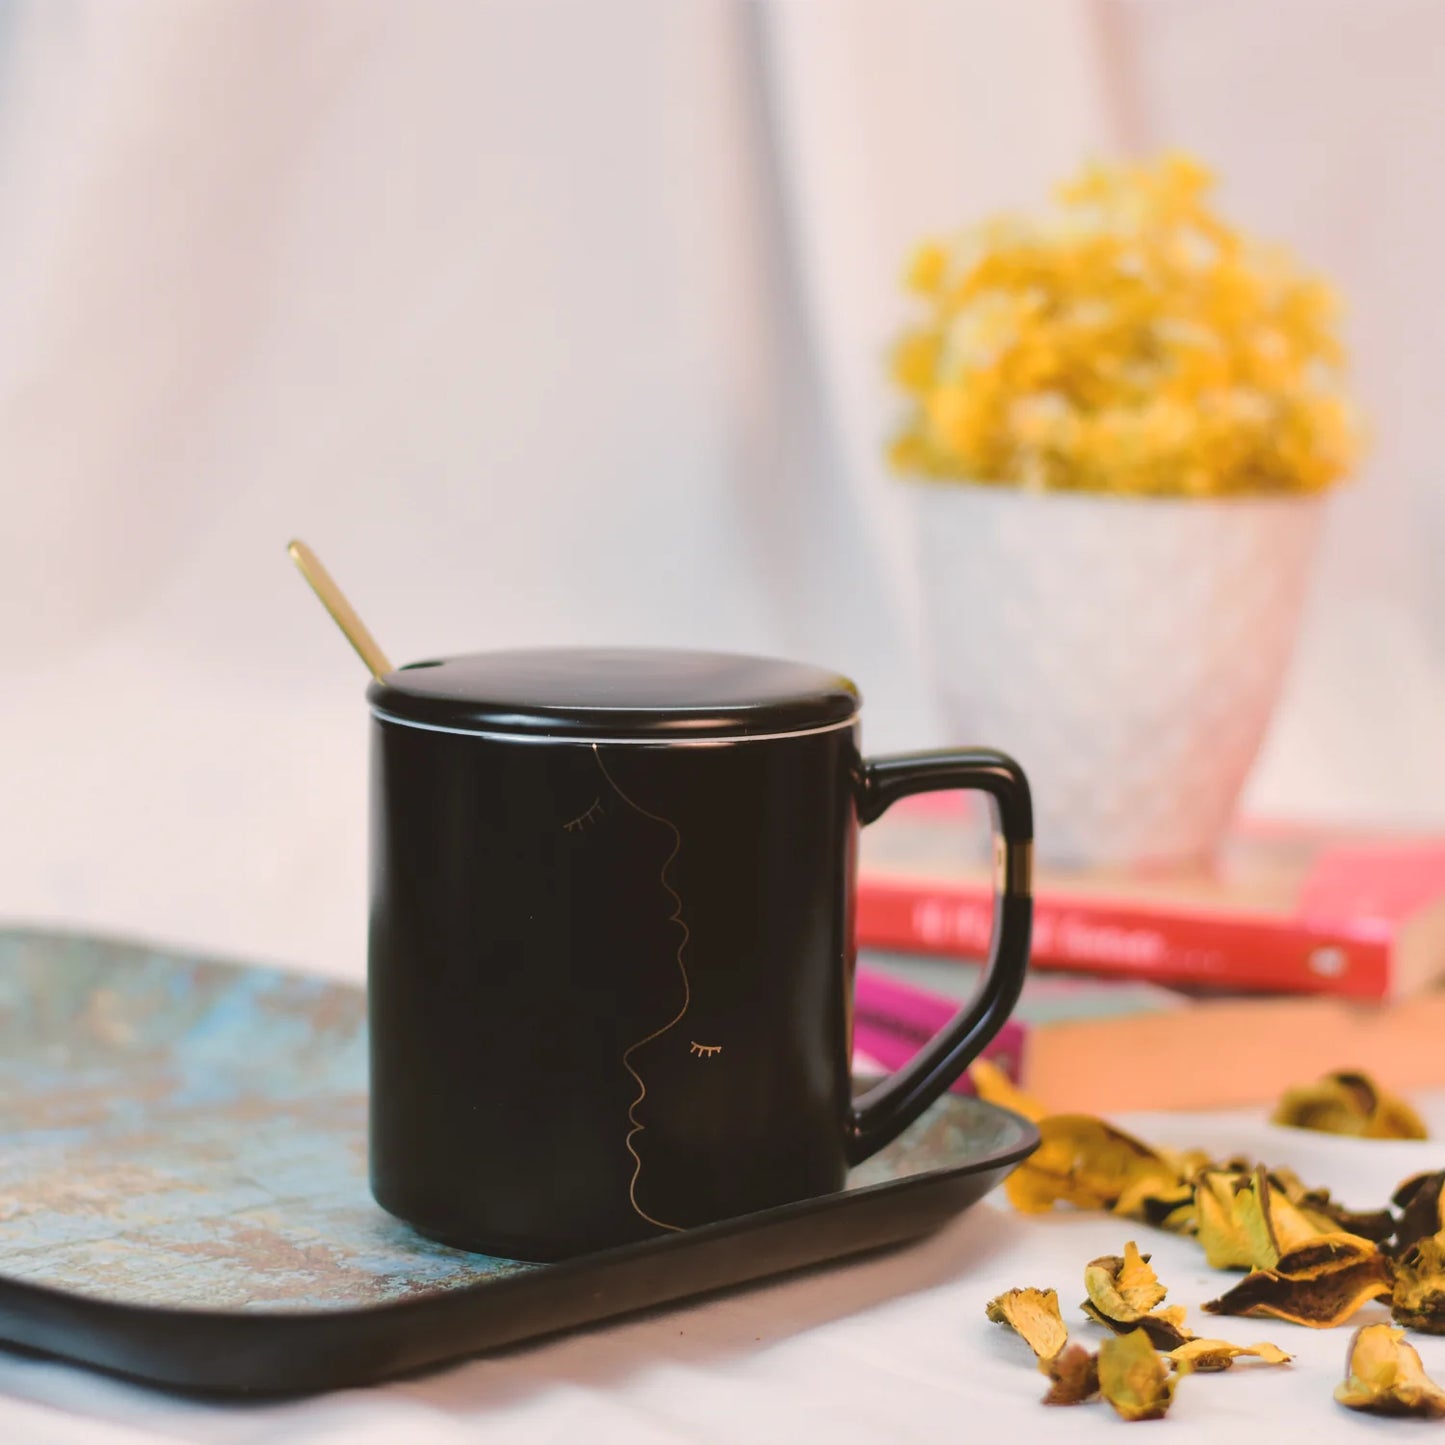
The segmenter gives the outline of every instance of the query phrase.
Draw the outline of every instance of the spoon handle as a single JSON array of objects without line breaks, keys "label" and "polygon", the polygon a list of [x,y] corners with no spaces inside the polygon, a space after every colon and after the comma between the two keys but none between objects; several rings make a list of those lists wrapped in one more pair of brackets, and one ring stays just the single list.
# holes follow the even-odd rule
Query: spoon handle
[{"label": "spoon handle", "polygon": [[375,678],[379,680],[394,669],[358,615],[327,570],[309,546],[300,540],[292,540],[288,546],[288,552],[304,578]]}]

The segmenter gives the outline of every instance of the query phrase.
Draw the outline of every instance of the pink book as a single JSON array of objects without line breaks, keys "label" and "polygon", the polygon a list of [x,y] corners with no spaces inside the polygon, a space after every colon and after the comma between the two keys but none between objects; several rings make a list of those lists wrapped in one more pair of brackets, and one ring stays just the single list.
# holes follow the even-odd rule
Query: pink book
[{"label": "pink book", "polygon": [[[953,1016],[960,1006],[956,1000],[944,998],[868,969],[858,969],[855,984],[854,1025],[855,1066],[862,1071],[869,1063],[879,1066],[881,1071],[891,1071],[908,1062]],[[982,1056],[992,1061],[1015,1082],[1020,1082],[1026,1029],[1022,1022],[1010,1019],[985,1049]],[[956,1093],[974,1092],[966,1074],[953,1087]]]}]

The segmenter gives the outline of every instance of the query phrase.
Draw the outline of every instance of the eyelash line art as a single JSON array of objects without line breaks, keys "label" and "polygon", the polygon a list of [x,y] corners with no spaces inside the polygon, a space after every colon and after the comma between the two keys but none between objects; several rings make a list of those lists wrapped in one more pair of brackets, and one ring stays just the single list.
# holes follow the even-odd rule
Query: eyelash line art
[{"label": "eyelash line art", "polygon": [[642,1168],[642,1161],[633,1144],[634,1137],[645,1128],[636,1118],[636,1110],[646,1097],[646,1085],[631,1063],[631,1054],[673,1028],[687,1012],[691,1001],[691,990],[683,955],[691,935],[684,918],[681,897],[668,881],[668,873],[682,846],[681,832],[673,822],[643,808],[622,791],[606,768],[596,744],[592,744],[594,756],[605,779],[620,798],[638,813],[667,827],[674,836],[673,848],[662,865],[660,875],[661,885],[674,902],[674,910],[668,922],[677,923],[683,933],[675,954],[683,986],[683,998],[680,1008],[668,1022],[624,1050],[621,1061],[639,1090],[628,1111],[628,1119],[633,1126],[626,1136],[625,1144],[635,1163],[629,1187],[629,1198],[634,1211],[643,1219],[656,1227],[674,1232],[682,1232],[681,1227],[655,1219],[642,1209],[636,1198],[636,1187]]},{"label": "eyelash line art", "polygon": [[690,1053],[700,1057],[711,1057],[720,1054],[722,1050],[722,1045],[709,1046],[692,1041],[690,1047]]},{"label": "eyelash line art", "polygon": [[563,825],[565,831],[570,833],[582,831],[593,823],[604,811],[601,799],[598,795],[584,812]]}]

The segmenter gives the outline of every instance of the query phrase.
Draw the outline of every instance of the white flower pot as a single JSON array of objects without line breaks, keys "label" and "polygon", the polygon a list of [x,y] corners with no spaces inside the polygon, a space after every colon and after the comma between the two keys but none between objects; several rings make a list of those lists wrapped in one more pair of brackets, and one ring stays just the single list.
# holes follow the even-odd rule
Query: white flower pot
[{"label": "white flower pot", "polygon": [[1194,863],[1208,859],[1222,838],[1278,697],[1295,635],[1324,508],[1318,498],[1152,499],[1069,493],[1031,493],[1005,487],[910,483],[917,523],[926,660],[952,743],[980,743],[1005,749],[1021,761],[1034,787],[1039,860],[1057,868]]}]

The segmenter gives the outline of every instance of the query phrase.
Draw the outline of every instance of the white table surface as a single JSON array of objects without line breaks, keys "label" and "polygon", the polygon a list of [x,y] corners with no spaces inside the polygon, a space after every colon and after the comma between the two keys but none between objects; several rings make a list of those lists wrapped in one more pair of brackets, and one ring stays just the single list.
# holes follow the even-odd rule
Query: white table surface
[{"label": "white table surface", "polygon": [[[1044,1219],[1020,1217],[995,1195],[925,1242],[888,1254],[613,1324],[383,1386],[279,1403],[233,1405],[180,1398],[46,1359],[0,1351],[0,1441],[132,1445],[144,1441],[248,1442],[401,1442],[434,1445],[493,1438],[511,1441],[831,1441],[994,1439],[1046,1431],[1074,1440],[1116,1439],[1120,1421],[1101,1404],[1048,1412],[1038,1403],[1044,1385],[1023,1342],[984,1318],[984,1301],[1012,1285],[1056,1286],[1074,1338],[1095,1344],[1101,1332],[1077,1313],[1084,1263],[1137,1237],[1197,1333],[1247,1343],[1268,1338],[1297,1357],[1290,1368],[1247,1367],[1184,1380],[1168,1422],[1170,1440],[1278,1441],[1310,1433],[1317,1442],[1371,1438],[1400,1425],[1346,1412],[1330,1396],[1342,1373],[1348,1330],[1314,1331],[1282,1323],[1209,1317],[1198,1309],[1231,1279],[1206,1269],[1196,1244],[1105,1217],[1060,1212]],[[1256,1112],[1205,1115],[1140,1115],[1121,1120],[1150,1140],[1248,1154],[1293,1168],[1354,1206],[1379,1205],[1406,1174],[1441,1165],[1445,1144],[1354,1141],[1270,1127]],[[1428,1370],[1445,1382],[1445,1339],[1414,1337]],[[1445,1093],[1419,1100],[1436,1134],[1445,1135]],[[1358,1321],[1386,1317],[1373,1305]]]}]

